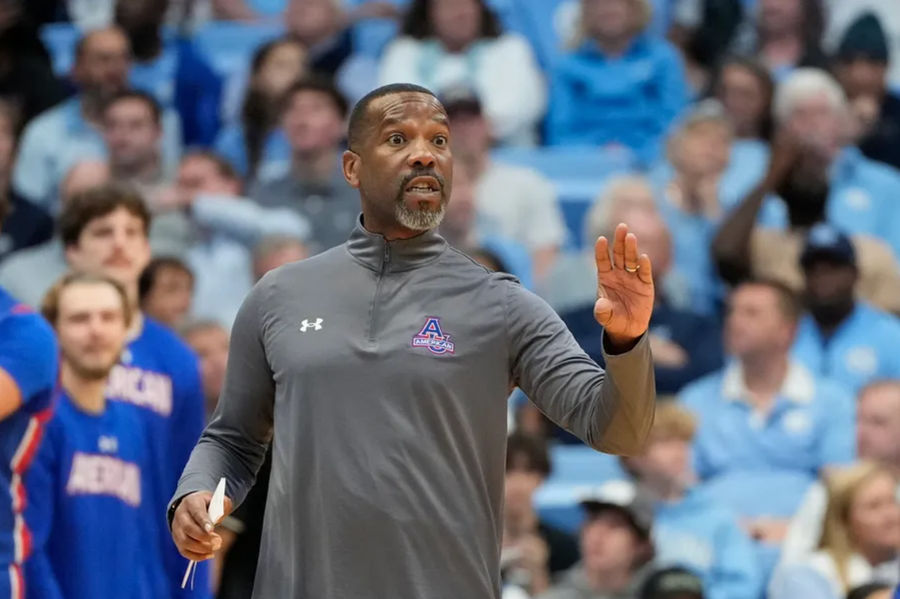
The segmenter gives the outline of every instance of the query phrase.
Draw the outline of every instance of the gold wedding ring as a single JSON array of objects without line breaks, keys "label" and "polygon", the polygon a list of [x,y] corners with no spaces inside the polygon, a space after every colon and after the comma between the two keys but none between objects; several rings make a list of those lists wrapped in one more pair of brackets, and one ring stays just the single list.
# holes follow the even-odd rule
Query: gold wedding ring
[{"label": "gold wedding ring", "polygon": [[639,271],[640,265],[635,266],[631,268],[627,266],[624,267],[626,271],[630,273],[635,273]]}]

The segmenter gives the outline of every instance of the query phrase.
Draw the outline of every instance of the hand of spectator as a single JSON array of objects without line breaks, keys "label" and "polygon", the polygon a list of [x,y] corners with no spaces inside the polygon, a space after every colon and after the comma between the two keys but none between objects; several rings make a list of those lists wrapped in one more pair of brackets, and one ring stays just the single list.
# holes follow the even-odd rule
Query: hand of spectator
[{"label": "hand of spectator", "polygon": [[763,517],[745,522],[745,528],[752,539],[762,542],[774,545],[780,545],[786,536],[789,524],[787,521],[770,518]]},{"label": "hand of spectator", "polygon": [[773,191],[779,189],[787,180],[800,159],[802,148],[800,143],[788,130],[781,130],[777,134],[771,146],[769,163],[764,182],[767,189]]},{"label": "hand of spectator", "polygon": [[649,334],[649,341],[653,358],[655,364],[670,368],[680,368],[686,365],[688,361],[688,356],[684,349],[672,341],[653,334]]},{"label": "hand of spectator", "polygon": [[608,350],[617,353],[628,351],[648,328],[654,300],[654,286],[650,260],[646,254],[638,254],[638,241],[634,234],[628,232],[628,226],[621,222],[615,230],[611,261],[609,250],[609,242],[605,236],[599,237],[595,245],[595,254],[598,282],[598,299],[594,307],[594,317],[604,327]]},{"label": "hand of spectator", "polygon": [[151,209],[155,212],[164,212],[178,210],[185,208],[191,205],[193,198],[189,195],[184,193],[175,186],[167,186],[157,191],[150,200],[149,204]]},{"label": "hand of spectator", "polygon": [[[181,555],[193,561],[204,561],[214,557],[214,553],[222,547],[223,541],[222,537],[215,532],[215,523],[211,522],[208,516],[208,507],[213,494],[209,491],[198,491],[185,496],[178,505],[172,520],[172,537]],[[225,497],[225,516],[230,513],[233,505],[230,498]]]}]

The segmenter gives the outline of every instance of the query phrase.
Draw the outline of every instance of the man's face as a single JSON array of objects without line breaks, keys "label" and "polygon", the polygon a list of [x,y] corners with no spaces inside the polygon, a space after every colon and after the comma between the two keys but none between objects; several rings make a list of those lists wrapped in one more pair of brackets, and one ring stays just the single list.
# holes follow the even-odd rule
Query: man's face
[{"label": "man's face", "polygon": [[510,465],[506,472],[505,483],[505,510],[511,515],[518,515],[524,513],[529,513],[533,510],[532,503],[533,496],[544,480],[542,473],[532,468],[527,455],[511,456]]},{"label": "man's face", "polygon": [[885,90],[886,80],[887,64],[863,58],[859,58],[847,61],[838,61],[833,72],[850,100],[865,96],[869,96],[875,99],[880,99]]},{"label": "man's face", "polygon": [[303,154],[337,148],[343,136],[344,122],[331,97],[325,93],[313,89],[294,93],[282,117],[283,126],[292,150],[296,153]]},{"label": "man's face", "polygon": [[804,271],[805,277],[807,307],[813,312],[835,308],[842,308],[853,302],[854,290],[857,279],[856,269],[851,265],[827,259],[822,258],[814,260]]},{"label": "man's face", "polygon": [[193,293],[193,279],[188,273],[179,268],[164,266],[157,271],[153,285],[142,301],[142,308],[151,317],[175,329],[184,319],[190,310]]},{"label": "man's face", "polygon": [[81,272],[103,274],[113,278],[127,287],[135,285],[141,273],[149,262],[151,253],[149,243],[141,219],[121,206],[105,216],[96,218],[89,222],[82,232],[76,244],[66,248],[66,257],[71,269]]},{"label": "man's face", "polygon": [[767,32],[772,33],[788,32],[794,30],[802,25],[803,17],[803,9],[801,0],[760,0],[759,9],[759,21],[762,29]]},{"label": "man's face", "polygon": [[104,136],[109,152],[111,163],[117,168],[133,169],[154,161],[157,155],[162,130],[155,120],[152,110],[145,102],[135,99],[123,99],[108,107],[104,115]]},{"label": "man's face", "polygon": [[127,88],[130,65],[130,48],[128,40],[122,32],[116,29],[110,29],[92,33],[84,47],[82,54],[77,60],[73,72],[74,78],[84,91],[99,95],[101,99],[110,97]]},{"label": "man's face", "polygon": [[476,0],[430,0],[430,10],[431,22],[435,36],[450,48],[464,48],[479,37],[482,25],[481,18],[481,7]]},{"label": "man's face", "polygon": [[700,178],[717,175],[723,172],[728,165],[731,146],[731,135],[724,123],[710,121],[697,124],[683,131],[676,137],[674,150],[673,162],[677,169],[692,177]]},{"label": "man's face", "polygon": [[643,455],[635,458],[629,458],[641,477],[658,481],[666,485],[686,483],[691,476],[691,460],[690,443],[686,440],[674,437],[664,438],[651,438]]},{"label": "man's face", "polygon": [[454,154],[462,160],[471,159],[480,159],[486,155],[491,145],[490,127],[483,115],[462,111],[451,116],[451,121],[454,134],[452,148]]},{"label": "man's face", "polygon": [[438,226],[442,220],[450,194],[453,171],[449,125],[445,111],[437,99],[425,94],[411,92],[392,94],[378,99],[369,106],[369,130],[360,136],[358,147],[345,154],[345,175],[352,186],[359,189],[365,206],[384,222],[396,224],[409,232],[421,232]]},{"label": "man's face", "polygon": [[186,341],[199,358],[202,381],[208,408],[213,409],[223,388],[229,348],[229,340],[228,335],[222,327],[207,327],[196,330],[187,336]]},{"label": "man's face", "polygon": [[642,542],[624,514],[616,509],[603,509],[596,514],[589,516],[581,531],[581,551],[586,570],[593,572],[627,571],[631,569],[637,561]]},{"label": "man's face", "polygon": [[582,0],[582,21],[586,31],[593,37],[604,39],[618,39],[632,32],[635,19],[632,6],[634,0]]},{"label": "man's face", "polygon": [[788,350],[794,335],[795,325],[786,318],[779,306],[777,292],[765,286],[748,284],[739,287],[732,293],[725,322],[725,340],[728,351],[741,360],[768,352],[784,352]]},{"label": "man's face", "polygon": [[805,99],[795,105],[785,124],[791,135],[801,143],[809,151],[821,154],[832,159],[844,142],[846,120],[840,112],[832,104],[826,95],[822,93]]},{"label": "man's face", "polygon": [[237,196],[240,192],[240,182],[222,175],[215,163],[201,156],[189,156],[183,160],[178,172],[176,184],[180,193],[192,198],[200,194],[211,194],[229,196]]},{"label": "man's face", "polygon": [[285,15],[285,23],[290,33],[309,45],[316,43],[334,32],[339,15],[334,0],[290,0]]},{"label": "man's face", "polygon": [[66,287],[60,294],[58,316],[55,326],[63,358],[66,364],[80,377],[93,380],[105,378],[118,360],[126,339],[127,329],[123,301],[117,290],[107,283],[75,283]]},{"label": "man's face", "polygon": [[869,388],[861,394],[858,400],[856,429],[857,451],[860,459],[871,460],[893,467],[900,466],[900,388],[892,385],[882,385]]}]

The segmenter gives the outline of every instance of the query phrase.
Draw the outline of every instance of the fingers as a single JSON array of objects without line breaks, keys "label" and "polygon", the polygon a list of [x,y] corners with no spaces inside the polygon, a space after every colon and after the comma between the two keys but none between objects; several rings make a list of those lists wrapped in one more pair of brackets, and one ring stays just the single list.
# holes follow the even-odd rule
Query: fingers
[{"label": "fingers", "polygon": [[595,260],[598,273],[605,273],[612,270],[612,265],[609,253],[609,242],[605,236],[600,236],[595,244]]},{"label": "fingers", "polygon": [[653,283],[651,262],[647,254],[641,254],[637,261],[638,271],[638,275],[641,281],[647,284],[651,284]]},{"label": "fingers", "polygon": [[186,558],[198,561],[210,558],[222,546],[222,540],[220,536],[213,532],[214,526],[207,515],[207,506],[212,494],[208,492],[198,492],[185,497],[177,509],[172,522],[172,537],[180,553]]},{"label": "fingers", "polygon": [[202,527],[207,533],[211,533],[214,529],[214,523],[209,519],[208,512],[208,504],[211,498],[211,494],[205,493],[201,495],[192,495],[185,499],[182,503],[186,508],[189,514],[196,524]]},{"label": "fingers", "polygon": [[613,264],[614,268],[623,269],[625,266],[625,240],[628,233],[627,225],[623,223],[619,223],[615,230],[613,246]]},{"label": "fingers", "polygon": [[632,272],[637,268],[638,262],[637,238],[633,233],[627,233],[624,240],[624,264],[627,271]]}]

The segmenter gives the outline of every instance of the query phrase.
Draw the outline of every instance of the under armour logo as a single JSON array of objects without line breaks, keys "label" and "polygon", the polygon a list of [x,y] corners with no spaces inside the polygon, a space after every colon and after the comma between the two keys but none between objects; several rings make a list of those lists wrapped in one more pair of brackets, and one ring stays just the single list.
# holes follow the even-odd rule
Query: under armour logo
[{"label": "under armour logo", "polygon": [[317,317],[315,321],[311,322],[307,319],[304,319],[301,324],[300,331],[305,333],[311,328],[315,331],[320,331],[323,327],[323,319]]}]

